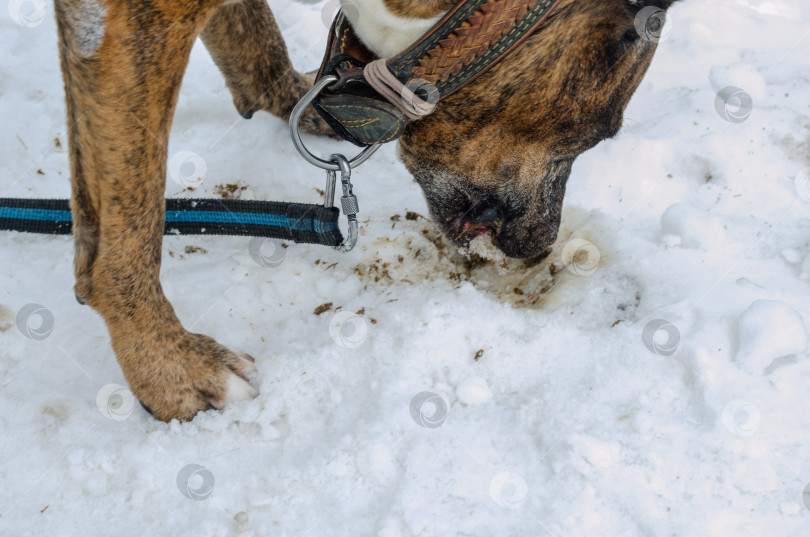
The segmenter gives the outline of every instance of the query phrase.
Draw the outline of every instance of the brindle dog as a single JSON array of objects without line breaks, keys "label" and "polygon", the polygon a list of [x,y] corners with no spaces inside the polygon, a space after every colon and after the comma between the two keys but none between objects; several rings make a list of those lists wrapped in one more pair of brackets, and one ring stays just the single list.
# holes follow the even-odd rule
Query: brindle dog
[{"label": "brindle dog", "polygon": [[[106,322],[118,361],[135,396],[160,420],[191,419],[198,411],[254,396],[257,392],[243,379],[253,368],[251,357],[223,346],[208,336],[187,332],[164,295],[159,282],[168,137],[181,82],[195,38],[200,36],[224,75],[239,113],[247,118],[260,109],[285,119],[313,79],[293,70],[281,35],[265,0],[56,0],[62,69],[66,93],[71,168],[77,298],[99,312]],[[400,143],[402,159],[423,189],[434,220],[453,240],[471,223],[501,222],[493,237],[497,246],[508,256],[524,257],[536,255],[556,240],[565,185],[574,158],[603,139],[618,133],[623,111],[651,61],[656,43],[639,38],[634,21],[640,9],[650,5],[666,10],[674,0],[563,0],[535,34],[494,68],[440,104],[433,114],[409,126]],[[379,0],[390,13],[417,18],[435,17],[450,8],[457,0]],[[305,129],[327,135],[326,127],[312,112],[304,118]]]}]

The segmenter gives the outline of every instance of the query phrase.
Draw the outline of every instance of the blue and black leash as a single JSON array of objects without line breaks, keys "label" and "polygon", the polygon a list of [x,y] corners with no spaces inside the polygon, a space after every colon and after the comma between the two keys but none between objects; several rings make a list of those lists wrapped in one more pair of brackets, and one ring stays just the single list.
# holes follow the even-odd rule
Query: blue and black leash
[{"label": "blue and black leash", "polygon": [[[303,111],[331,79],[327,78],[317,84],[305,95],[292,111],[290,121],[291,135],[294,145],[306,161],[328,172],[323,205],[252,200],[170,198],[166,200],[164,235],[222,235],[264,237],[295,242],[336,247],[342,252],[349,252],[355,245],[359,235],[357,216],[359,208],[351,181],[351,170],[364,162],[379,148],[379,144],[370,145],[351,160],[340,154],[333,154],[328,161],[315,156],[304,145],[300,135],[298,124]],[[56,235],[72,233],[72,219],[68,199],[0,198],[0,230]],[[344,239],[337,222],[341,212],[334,205],[338,171],[342,190],[341,206],[348,219],[348,236]]]},{"label": "blue and black leash", "polygon": [[[166,202],[164,235],[222,235],[263,237],[302,243],[338,247],[343,253],[351,250],[357,242],[358,232],[356,215],[359,210],[356,197],[353,193],[351,181],[351,163],[341,154],[333,154],[331,163],[339,170],[342,189],[341,206],[348,219],[348,236],[345,240],[338,225],[340,211],[334,206],[337,175],[336,170],[328,170],[323,205],[253,200],[169,198]],[[68,199],[0,198],[0,230],[56,235],[72,233],[72,217]]]},{"label": "blue and black leash", "polygon": [[[265,237],[301,243],[316,244],[337,247],[344,241],[338,225],[340,212],[337,208],[311,204],[249,200],[172,198],[166,200],[165,235],[228,235]],[[68,199],[42,199],[0,198],[0,230],[5,230],[56,235],[71,234],[72,222]]]}]

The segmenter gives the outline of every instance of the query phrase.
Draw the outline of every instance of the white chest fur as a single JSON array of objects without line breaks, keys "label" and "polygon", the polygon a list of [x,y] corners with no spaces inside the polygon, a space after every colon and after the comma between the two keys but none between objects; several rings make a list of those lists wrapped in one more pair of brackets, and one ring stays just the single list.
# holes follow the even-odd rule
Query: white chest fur
[{"label": "white chest fur", "polygon": [[72,36],[75,47],[72,52],[86,58],[92,57],[101,46],[106,33],[105,20],[107,9],[103,0],[80,0],[76,2],[66,2],[63,7],[64,19],[72,28]]},{"label": "white chest fur", "polygon": [[419,18],[401,17],[389,11],[382,0],[341,0],[346,15],[350,22],[355,33],[372,52],[383,58],[390,58],[402,51],[424,34],[428,30],[440,19],[442,15],[430,18]]}]

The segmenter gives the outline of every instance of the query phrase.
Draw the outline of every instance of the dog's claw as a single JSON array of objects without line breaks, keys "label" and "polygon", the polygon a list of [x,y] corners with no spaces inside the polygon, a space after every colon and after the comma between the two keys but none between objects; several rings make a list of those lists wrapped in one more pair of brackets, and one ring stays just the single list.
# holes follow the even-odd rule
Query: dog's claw
[{"label": "dog's claw", "polygon": [[254,398],[260,393],[239,375],[231,374],[228,378],[225,395],[219,399],[209,401],[212,406],[217,409],[221,409],[230,404],[241,401],[246,401]]},{"label": "dog's claw", "polygon": [[241,94],[234,94],[233,100],[235,108],[241,117],[248,120],[252,118],[256,110],[254,101],[246,96]]},{"label": "dog's claw", "polygon": [[252,363],[255,363],[255,358],[243,350],[236,347],[229,347],[229,349],[241,358],[248,361]]}]

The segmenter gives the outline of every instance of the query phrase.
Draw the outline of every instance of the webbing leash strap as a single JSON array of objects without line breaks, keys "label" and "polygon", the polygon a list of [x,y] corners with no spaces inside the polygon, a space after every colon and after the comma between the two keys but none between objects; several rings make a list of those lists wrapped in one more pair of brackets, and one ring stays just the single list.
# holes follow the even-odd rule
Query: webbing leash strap
[{"label": "webbing leash strap", "polygon": [[[339,209],[320,205],[250,200],[180,199],[166,199],[165,235],[225,235],[265,237],[301,243],[325,245],[336,247],[344,241],[338,225]],[[72,222],[68,199],[20,199],[0,198],[0,230],[6,230],[47,234],[71,234]]]}]

